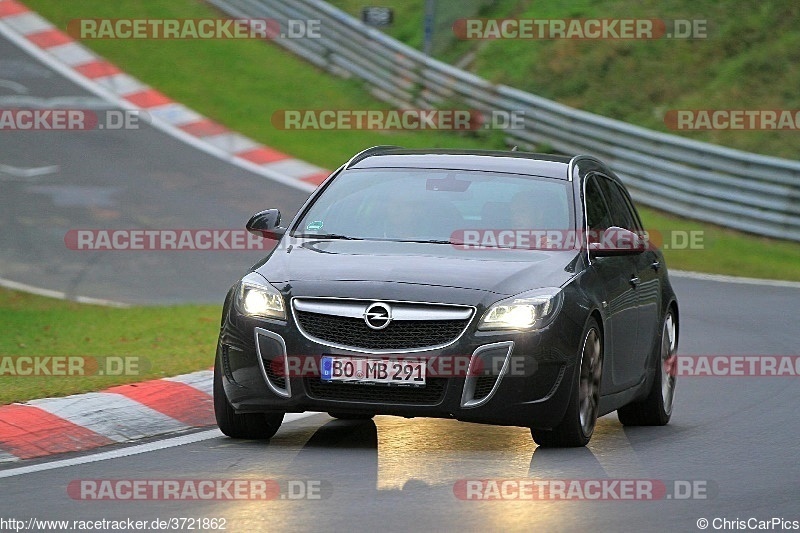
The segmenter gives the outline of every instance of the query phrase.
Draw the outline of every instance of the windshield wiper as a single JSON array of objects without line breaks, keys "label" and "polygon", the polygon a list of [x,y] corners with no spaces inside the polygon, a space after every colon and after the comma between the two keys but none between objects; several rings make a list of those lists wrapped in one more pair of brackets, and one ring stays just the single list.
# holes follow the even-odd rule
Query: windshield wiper
[{"label": "windshield wiper", "polygon": [[355,237],[339,234],[332,233],[322,234],[315,234],[303,233],[301,234],[295,234],[294,237],[307,238],[314,238],[332,240],[364,240],[361,238]]}]

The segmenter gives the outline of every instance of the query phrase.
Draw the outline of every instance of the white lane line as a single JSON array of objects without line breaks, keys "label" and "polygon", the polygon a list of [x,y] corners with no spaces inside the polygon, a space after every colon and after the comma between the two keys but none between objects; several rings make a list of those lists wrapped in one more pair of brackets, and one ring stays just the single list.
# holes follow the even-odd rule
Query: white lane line
[{"label": "white lane line", "polygon": [[800,282],[793,281],[765,279],[713,274],[689,271],[674,270],[670,270],[669,275],[675,277],[717,282],[767,286],[771,286],[800,289]]},{"label": "white lane line", "polygon": [[2,278],[0,278],[0,287],[25,292],[42,296],[64,300],[69,300],[88,304],[122,308],[126,308],[131,307],[127,304],[110,300],[80,296],[71,297],[63,292],[38,287]]},{"label": "white lane line", "polygon": [[[9,478],[39,472],[63,468],[131,456],[209,440],[224,436],[218,429],[214,429],[139,445],[67,459],[7,469],[0,471],[0,478]],[[307,412],[305,413],[292,413],[285,415],[284,424],[319,414],[315,412]]]},{"label": "white lane line", "polygon": [[49,398],[30,401],[26,404],[42,409],[51,414],[118,442],[124,442],[189,429],[187,425],[131,399],[117,393],[95,392],[59,398]]},{"label": "white lane line", "polygon": [[32,178],[55,173],[60,171],[60,165],[53,165],[41,167],[17,167],[0,163],[0,173],[4,173],[19,178]]},{"label": "white lane line", "polygon": [[10,80],[4,79],[0,79],[0,87],[5,87],[13,91],[18,94],[25,94],[29,93],[29,89],[24,85]]}]

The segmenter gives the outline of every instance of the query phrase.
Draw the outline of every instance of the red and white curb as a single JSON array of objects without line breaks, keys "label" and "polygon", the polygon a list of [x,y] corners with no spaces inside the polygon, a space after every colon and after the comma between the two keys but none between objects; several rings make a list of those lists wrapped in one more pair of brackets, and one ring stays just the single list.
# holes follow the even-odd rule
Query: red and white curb
[{"label": "red and white curb", "polygon": [[310,192],[329,175],[329,171],[260,144],[205,117],[124,73],[119,68],[90,51],[21,3],[14,0],[0,0],[0,33],[46,64],[97,95],[126,109],[145,110],[150,116],[154,126],[196,147],[270,179]]},{"label": "red and white curb", "polygon": [[[63,453],[83,451],[115,443],[125,442],[214,424],[211,370],[181,376],[113,387],[104,391],[0,406],[0,464]],[[328,175],[329,171],[260,144],[201,115],[135,79],[81,45],[21,3],[14,0],[0,0],[0,34],[49,67],[98,96],[124,109],[145,110],[151,118],[153,126],[196,148],[277,182],[311,193]]]},{"label": "red and white curb", "polygon": [[0,406],[0,463],[36,458],[61,453],[83,451],[111,444],[130,441],[194,428],[214,425],[212,382],[213,371],[207,370],[174,377],[112,387],[103,391],[56,398],[33,400],[25,403]]}]

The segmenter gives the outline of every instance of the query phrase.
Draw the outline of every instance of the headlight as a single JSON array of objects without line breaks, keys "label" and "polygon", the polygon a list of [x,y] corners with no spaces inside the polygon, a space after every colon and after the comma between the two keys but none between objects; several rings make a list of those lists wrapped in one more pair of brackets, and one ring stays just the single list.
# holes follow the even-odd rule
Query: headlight
[{"label": "headlight", "polygon": [[552,322],[560,309],[563,299],[563,294],[560,288],[545,288],[526,292],[494,304],[485,312],[478,327],[482,330],[505,329],[539,329],[548,325]]},{"label": "headlight", "polygon": [[250,273],[243,278],[239,284],[236,296],[236,304],[238,309],[242,314],[276,319],[285,320],[286,316],[283,298],[279,291],[272,286],[262,277],[255,273]]}]

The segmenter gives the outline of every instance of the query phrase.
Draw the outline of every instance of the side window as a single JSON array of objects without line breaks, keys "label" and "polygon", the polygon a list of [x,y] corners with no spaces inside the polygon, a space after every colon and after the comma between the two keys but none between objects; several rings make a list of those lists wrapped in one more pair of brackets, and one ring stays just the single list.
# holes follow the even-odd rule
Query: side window
[{"label": "side window", "polygon": [[608,203],[611,215],[611,219],[612,225],[633,231],[639,230],[637,219],[624,193],[618,185],[608,178],[598,177],[599,184]]},{"label": "side window", "polygon": [[612,225],[611,217],[596,179],[590,176],[585,183],[585,196],[584,201],[586,206],[587,220],[587,224],[591,234],[601,235],[604,230]]},{"label": "side window", "polygon": [[615,188],[620,189],[620,191],[628,211],[633,221],[634,225],[633,229],[634,231],[643,232],[644,230],[642,225],[641,220],[635,207],[630,199],[629,195],[625,194],[618,185],[615,184]]}]

